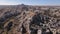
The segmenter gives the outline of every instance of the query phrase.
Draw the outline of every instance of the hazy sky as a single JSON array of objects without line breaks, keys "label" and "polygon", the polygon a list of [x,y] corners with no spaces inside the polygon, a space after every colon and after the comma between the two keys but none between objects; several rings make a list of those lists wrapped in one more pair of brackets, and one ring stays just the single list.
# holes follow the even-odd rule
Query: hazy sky
[{"label": "hazy sky", "polygon": [[22,4],[34,5],[60,5],[60,0],[0,0],[0,5],[11,5]]}]

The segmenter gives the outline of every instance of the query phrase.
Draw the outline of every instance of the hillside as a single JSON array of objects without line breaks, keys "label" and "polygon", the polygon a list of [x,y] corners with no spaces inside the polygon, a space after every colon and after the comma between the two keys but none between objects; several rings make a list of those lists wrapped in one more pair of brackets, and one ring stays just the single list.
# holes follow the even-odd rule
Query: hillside
[{"label": "hillside", "polygon": [[1,6],[0,9],[0,34],[60,34],[60,6],[35,6],[29,5],[25,5],[21,4],[23,5],[16,5],[10,6],[12,5],[8,6]]}]

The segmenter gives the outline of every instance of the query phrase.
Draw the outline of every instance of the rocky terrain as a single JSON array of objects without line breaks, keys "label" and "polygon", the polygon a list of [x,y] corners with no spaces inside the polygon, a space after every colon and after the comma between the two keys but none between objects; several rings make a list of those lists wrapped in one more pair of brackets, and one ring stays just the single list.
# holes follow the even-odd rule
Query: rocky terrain
[{"label": "rocky terrain", "polygon": [[60,7],[58,6],[33,6],[27,5],[21,4],[23,5],[10,6],[2,8],[0,8],[0,34],[60,34]]}]

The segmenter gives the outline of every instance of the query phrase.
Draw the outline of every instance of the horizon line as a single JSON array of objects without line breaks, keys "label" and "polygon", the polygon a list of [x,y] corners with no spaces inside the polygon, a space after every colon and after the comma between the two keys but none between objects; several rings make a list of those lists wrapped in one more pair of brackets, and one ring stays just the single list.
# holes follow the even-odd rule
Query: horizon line
[{"label": "horizon line", "polygon": [[[27,5],[38,6],[60,6],[60,5],[39,5],[29,4],[25,4],[23,5]],[[1,5],[22,5],[20,4],[0,4]]]}]

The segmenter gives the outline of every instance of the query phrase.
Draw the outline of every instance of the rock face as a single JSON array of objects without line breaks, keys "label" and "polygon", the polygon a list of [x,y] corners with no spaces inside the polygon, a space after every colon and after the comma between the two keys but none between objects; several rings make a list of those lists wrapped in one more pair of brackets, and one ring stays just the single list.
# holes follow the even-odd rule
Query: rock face
[{"label": "rock face", "polygon": [[0,9],[0,34],[60,34],[60,8],[52,7],[36,6],[31,6],[25,5],[21,4],[23,5],[12,6],[6,7],[2,9]]}]

